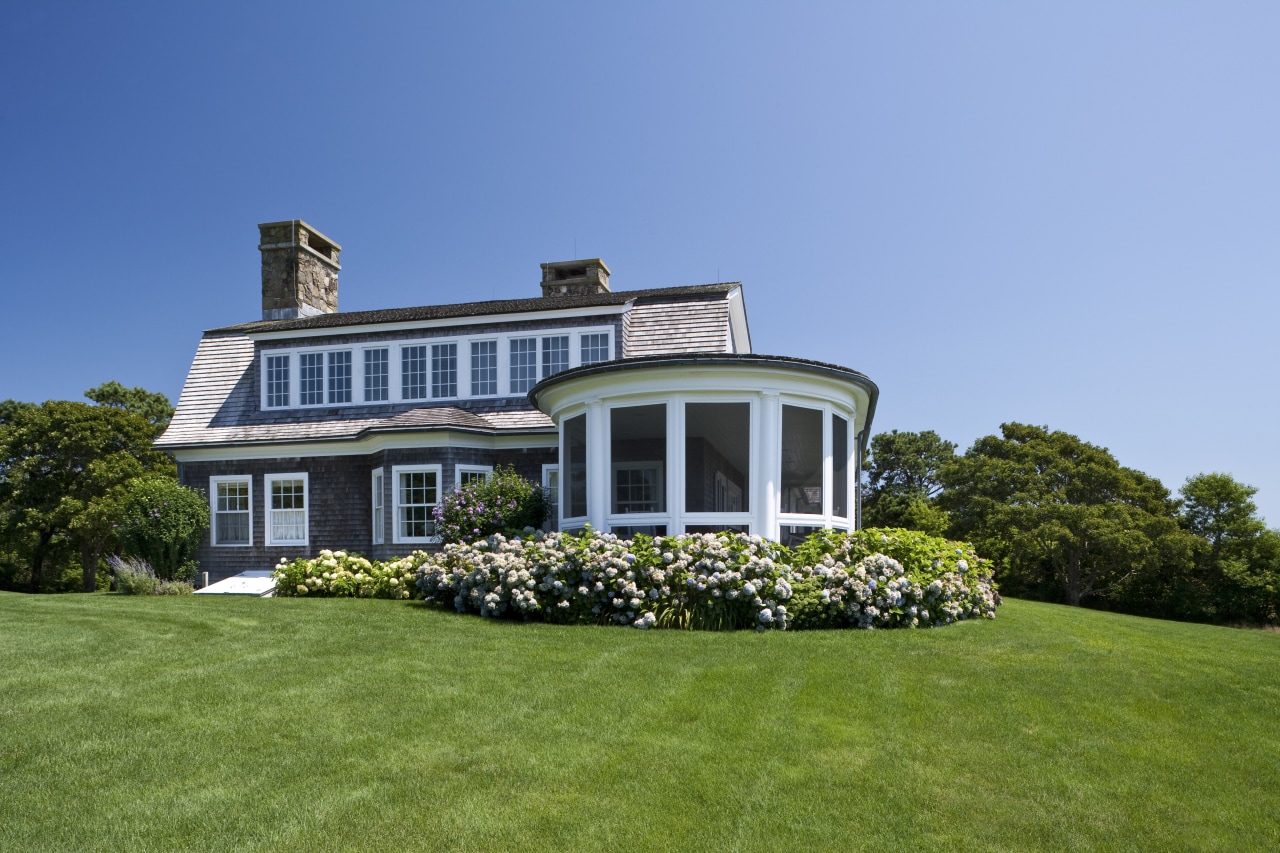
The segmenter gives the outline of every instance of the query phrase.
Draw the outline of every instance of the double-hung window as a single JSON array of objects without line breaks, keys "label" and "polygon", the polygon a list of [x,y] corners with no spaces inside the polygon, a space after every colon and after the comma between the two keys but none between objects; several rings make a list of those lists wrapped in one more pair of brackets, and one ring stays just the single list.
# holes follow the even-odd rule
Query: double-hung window
[{"label": "double-hung window", "polygon": [[471,343],[471,396],[492,396],[498,394],[498,381],[497,340],[475,341]]},{"label": "double-hung window", "polygon": [[388,349],[384,348],[364,350],[364,402],[386,402],[389,398],[389,370]]},{"label": "double-hung window", "polygon": [[437,399],[457,397],[457,343],[452,343],[432,345],[431,372],[431,396]]},{"label": "double-hung window", "polygon": [[308,545],[308,539],[308,475],[304,473],[265,475],[265,488],[267,495],[267,545]]},{"label": "double-hung window", "polygon": [[305,406],[320,405],[324,404],[324,354],[316,352],[299,353],[299,405]]},{"label": "double-hung window", "polygon": [[541,377],[545,378],[569,368],[569,336],[552,336],[542,338],[542,368]]},{"label": "double-hung window", "polygon": [[290,356],[287,354],[266,356],[266,406],[272,408],[290,406]]},{"label": "double-hung window", "polygon": [[609,333],[594,333],[592,334],[583,334],[580,339],[580,364],[585,365],[606,361],[610,359],[609,346]]},{"label": "double-hung window", "polygon": [[425,399],[428,391],[427,380],[427,347],[423,345],[402,347],[401,352],[401,395],[404,400]]},{"label": "double-hung window", "polygon": [[514,394],[523,394],[528,392],[538,380],[538,338],[515,338],[510,340],[510,392]]},{"label": "double-hung window", "polygon": [[350,403],[352,399],[352,363],[350,350],[328,352],[328,404]]},{"label": "double-hung window", "polygon": [[459,465],[455,469],[455,483],[456,487],[460,487],[473,483],[487,481],[492,475],[492,468],[489,466]]},{"label": "double-hung window", "polygon": [[252,499],[251,495],[252,483],[250,477],[230,476],[216,476],[211,478],[210,485],[211,508],[213,517],[212,532],[212,544],[216,546],[246,546],[252,544],[251,507]]},{"label": "double-hung window", "polygon": [[397,466],[393,468],[395,511],[394,540],[397,544],[433,541],[435,534],[435,524],[433,511],[439,502],[440,465],[426,466]]}]

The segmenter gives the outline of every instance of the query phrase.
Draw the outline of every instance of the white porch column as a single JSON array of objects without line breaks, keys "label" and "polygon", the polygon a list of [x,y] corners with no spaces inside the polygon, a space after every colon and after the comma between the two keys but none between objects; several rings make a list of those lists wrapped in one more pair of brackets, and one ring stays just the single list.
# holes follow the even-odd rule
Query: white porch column
[{"label": "white porch column", "polygon": [[758,457],[755,461],[756,469],[755,475],[757,486],[755,518],[759,519],[761,527],[753,532],[771,539],[778,540],[780,533],[778,522],[781,457],[781,406],[779,393],[775,391],[765,391],[761,395]]},{"label": "white porch column", "polygon": [[608,411],[600,400],[588,401],[586,422],[588,455],[587,464],[587,495],[588,523],[598,531],[607,531],[606,518],[609,508],[609,485],[610,481],[607,418]]}]

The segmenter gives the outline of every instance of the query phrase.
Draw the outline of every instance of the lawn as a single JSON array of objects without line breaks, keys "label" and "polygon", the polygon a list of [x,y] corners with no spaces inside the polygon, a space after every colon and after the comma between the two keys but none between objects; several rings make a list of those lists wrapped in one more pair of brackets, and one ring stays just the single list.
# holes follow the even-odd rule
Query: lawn
[{"label": "lawn", "polygon": [[694,634],[488,622],[389,601],[87,595],[0,595],[0,850],[322,850],[355,849],[561,850],[1151,849],[1255,850],[1280,849],[1280,635],[1141,619],[1009,600],[996,620],[927,631]]}]

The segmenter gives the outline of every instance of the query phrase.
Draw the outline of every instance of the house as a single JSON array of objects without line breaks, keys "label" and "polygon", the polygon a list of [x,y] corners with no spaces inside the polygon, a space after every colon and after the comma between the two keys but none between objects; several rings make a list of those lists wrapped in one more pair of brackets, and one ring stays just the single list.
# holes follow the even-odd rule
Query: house
[{"label": "house", "polygon": [[871,379],[851,369],[792,357],[753,354],[741,283],[725,283],[614,292],[607,265],[598,258],[542,264],[541,294],[530,298],[355,312],[338,312],[339,245],[302,220],[261,224],[262,319],[204,332],[170,426],[156,444],[175,456],[183,484],[208,492],[213,523],[197,557],[212,582],[326,548],[358,551],[372,558],[387,559],[437,542],[431,512],[447,491],[506,464],[543,485],[554,498],[559,529],[591,527],[623,535],[738,530],[790,542],[819,527],[850,529],[858,524],[858,464],[879,393]]}]

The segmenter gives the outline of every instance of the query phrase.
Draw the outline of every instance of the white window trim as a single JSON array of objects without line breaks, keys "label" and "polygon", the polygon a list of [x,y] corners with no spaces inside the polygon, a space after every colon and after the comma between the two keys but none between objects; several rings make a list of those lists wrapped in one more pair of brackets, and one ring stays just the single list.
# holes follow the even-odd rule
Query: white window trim
[{"label": "white window trim", "polygon": [[[501,397],[502,381],[502,341],[494,336],[469,338],[466,343],[465,366],[463,356],[459,354],[458,379],[458,387],[461,392],[464,380],[469,397],[473,399],[491,399]],[[494,377],[496,392],[492,394],[470,394],[473,386],[473,369],[474,345],[484,343],[494,343]]]},{"label": "white window trim", "polygon": [[552,486],[550,482],[553,474],[556,480],[555,493],[555,500],[550,503],[550,510],[544,524],[544,529],[551,531],[559,529],[560,510],[559,501],[560,486],[559,477],[560,466],[556,464],[542,464],[541,485],[545,496],[550,494]]},{"label": "white window trim", "polygon": [[[371,474],[371,519],[372,529],[371,542],[375,545],[385,544],[386,511],[384,467],[374,468]],[[381,518],[378,517],[381,511]]]},{"label": "white window trim", "polygon": [[465,464],[459,464],[455,466],[454,482],[454,489],[461,488],[463,474],[473,474],[478,473],[484,475],[483,479],[488,480],[492,477],[493,471],[493,467],[489,466]]},{"label": "white window trim", "polygon": [[400,513],[401,506],[400,497],[401,491],[399,482],[400,474],[405,473],[430,472],[435,474],[436,482],[436,503],[426,505],[430,507],[438,506],[443,497],[442,466],[438,464],[432,465],[405,465],[392,467],[392,483],[393,535],[392,539],[394,544],[423,544],[437,543],[441,541],[439,534],[420,537],[401,536]]},{"label": "white window trim", "polygon": [[[431,336],[317,346],[273,347],[262,349],[260,355],[260,409],[275,411],[295,409],[341,408],[350,406],[391,405],[408,402],[479,399],[490,400],[522,396],[520,392],[510,392],[510,340],[535,338],[535,383],[542,380],[542,342],[544,338],[569,336],[568,370],[581,366],[581,340],[584,335],[607,334],[607,353],[611,361],[617,349],[618,329],[613,324],[530,329],[494,334]],[[497,393],[490,395],[471,395],[471,343],[497,341]],[[457,395],[452,397],[433,397],[432,392],[431,346],[455,343],[457,356]],[[402,349],[410,346],[426,346],[426,396],[413,398],[403,398]],[[384,401],[365,401],[364,351],[386,349],[388,353],[388,399]],[[351,403],[328,403],[329,352],[348,350],[351,354]],[[322,353],[322,403],[301,405],[300,353]],[[284,406],[267,406],[267,356],[286,356],[289,361],[289,403]]]},{"label": "white window trim", "polygon": [[[309,475],[304,472],[294,473],[270,474],[264,475],[264,496],[265,538],[267,546],[282,547],[307,547],[309,543],[309,526],[310,502]],[[278,541],[274,538],[274,524],[273,509],[271,505],[273,482],[286,480],[301,480],[303,484],[303,539]]]},{"label": "white window trim", "polygon": [[[209,493],[211,517],[210,534],[210,544],[215,547],[251,547],[253,543],[253,478],[249,475],[216,475],[210,477]],[[249,522],[248,526],[249,536],[247,542],[221,543],[217,542],[217,484],[222,483],[233,483],[248,483],[248,510]]]}]

